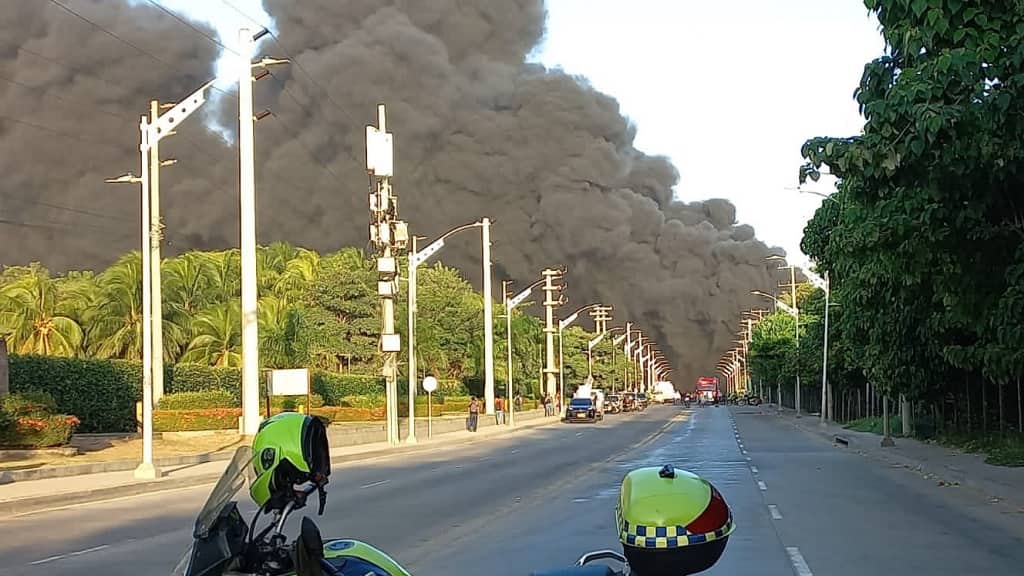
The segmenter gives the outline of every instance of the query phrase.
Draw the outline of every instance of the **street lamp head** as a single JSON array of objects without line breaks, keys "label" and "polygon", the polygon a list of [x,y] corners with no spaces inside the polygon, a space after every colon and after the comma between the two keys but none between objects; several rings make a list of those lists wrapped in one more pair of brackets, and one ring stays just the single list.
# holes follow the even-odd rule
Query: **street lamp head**
[{"label": "street lamp head", "polygon": [[264,55],[255,65],[263,67],[277,65],[286,64],[290,63],[290,59],[286,58],[282,59],[271,58]]},{"label": "street lamp head", "polygon": [[265,109],[254,116],[255,121],[259,121],[273,115],[273,112],[269,109]]},{"label": "street lamp head", "polygon": [[775,260],[785,260],[785,256],[773,254],[766,257],[766,260],[770,261]]},{"label": "street lamp head", "polygon": [[253,35],[252,39],[254,42],[257,41],[271,32],[268,29],[264,27],[259,31]]},{"label": "street lamp head", "polygon": [[135,176],[133,173],[129,172],[114,178],[108,178],[103,181],[106,183],[142,183],[142,178]]}]

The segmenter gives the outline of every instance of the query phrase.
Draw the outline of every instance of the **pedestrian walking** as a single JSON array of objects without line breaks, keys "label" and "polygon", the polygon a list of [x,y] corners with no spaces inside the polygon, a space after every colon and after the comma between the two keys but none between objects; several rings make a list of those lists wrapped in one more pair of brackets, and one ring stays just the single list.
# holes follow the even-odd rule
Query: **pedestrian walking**
[{"label": "pedestrian walking", "polygon": [[516,394],[514,402],[515,409],[518,413],[522,411],[523,403],[523,398],[521,394]]},{"label": "pedestrian walking", "polygon": [[469,415],[467,423],[469,431],[473,432],[477,431],[480,408],[480,404],[477,398],[473,396],[469,405]]},{"label": "pedestrian walking", "polygon": [[505,399],[501,397],[495,398],[495,416],[497,425],[501,425],[505,424]]}]

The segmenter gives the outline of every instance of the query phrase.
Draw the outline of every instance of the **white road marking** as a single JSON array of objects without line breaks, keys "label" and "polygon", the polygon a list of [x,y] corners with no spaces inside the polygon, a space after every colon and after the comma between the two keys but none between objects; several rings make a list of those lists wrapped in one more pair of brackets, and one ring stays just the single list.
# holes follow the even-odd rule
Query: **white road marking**
[{"label": "white road marking", "polygon": [[574,435],[577,437],[579,437],[583,435],[583,433],[582,432],[578,432]]},{"label": "white road marking", "polygon": [[787,547],[786,550],[797,576],[814,576],[804,558],[797,547]]},{"label": "white road marking", "polygon": [[751,457],[747,456],[746,459],[747,461],[751,461]]},{"label": "white road marking", "polygon": [[782,516],[778,509],[777,505],[768,505],[769,511],[771,515],[774,520],[781,520]]},{"label": "white road marking", "polygon": [[764,481],[758,481],[758,486],[761,491],[766,491],[767,489],[766,485]]},{"label": "white road marking", "polygon": [[759,473],[758,468],[755,466],[751,466],[751,469],[752,473],[757,474]]},{"label": "white road marking", "polygon": [[742,454],[746,455],[747,453],[748,452],[744,449],[741,449]]},{"label": "white road marking", "polygon": [[30,563],[30,565],[39,565],[70,557],[79,556],[104,549],[108,548],[110,545],[102,545],[65,554],[48,557]]},{"label": "white road marking", "polygon": [[590,499],[586,498],[576,498],[571,502],[576,503],[583,503],[588,501]]},{"label": "white road marking", "polygon": [[493,457],[482,457],[484,458],[480,458],[479,461],[482,462],[490,460]]},{"label": "white road marking", "polygon": [[371,483],[362,486],[359,488],[369,488],[385,484],[390,482],[390,479],[380,481]]},{"label": "white road marking", "polygon": [[517,453],[521,450],[517,449],[514,449],[509,452],[510,454],[514,454]]}]

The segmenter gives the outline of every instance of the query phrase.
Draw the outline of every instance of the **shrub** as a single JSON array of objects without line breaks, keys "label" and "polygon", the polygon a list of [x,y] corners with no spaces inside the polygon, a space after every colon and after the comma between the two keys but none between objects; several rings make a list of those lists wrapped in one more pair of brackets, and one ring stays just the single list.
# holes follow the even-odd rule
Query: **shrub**
[{"label": "shrub", "polygon": [[241,415],[241,408],[214,408],[212,409],[180,410],[154,410],[153,415],[153,425],[154,431],[162,432],[183,431],[218,430],[238,429],[238,419]]},{"label": "shrub", "polygon": [[81,432],[92,432],[131,431],[135,429],[134,403],[141,397],[141,364],[137,362],[21,355],[10,355],[10,378],[11,392],[18,393],[40,391],[49,393],[55,402],[58,411],[74,414],[81,420]]},{"label": "shrub", "polygon": [[371,408],[364,408],[342,407],[325,406],[325,407],[314,409],[311,414],[320,417],[326,417],[332,422],[380,421],[385,419],[385,407]]},{"label": "shrub", "polygon": [[10,394],[2,399],[1,409],[12,417],[48,415],[57,412],[56,404],[53,398],[49,393],[42,391],[29,391],[15,394]]},{"label": "shrub", "polygon": [[349,396],[372,395],[378,395],[384,393],[384,385],[381,377],[374,375],[352,374],[340,374],[314,370],[311,375],[311,383],[312,391],[321,396],[326,405],[335,406],[341,405],[342,399]]},{"label": "shrub", "polygon": [[[274,396],[271,402],[272,410],[285,410],[286,406],[290,406],[289,410],[296,410],[300,406],[305,406],[307,400],[305,396]],[[309,402],[313,408],[318,408],[324,406],[324,399],[319,395],[314,393],[309,396]],[[261,410],[265,410],[265,398],[261,403]]]},{"label": "shrub", "polygon": [[233,408],[238,407],[238,402],[232,394],[224,390],[212,390],[189,392],[179,392],[165,395],[158,401],[158,410],[193,410],[223,408]]},{"label": "shrub", "polygon": [[[236,405],[240,402],[241,388],[241,374],[239,368],[225,367],[213,367],[195,364],[177,364],[172,367],[170,382],[165,388],[166,392],[174,393],[191,392],[201,392],[215,390],[220,390],[231,394]],[[262,376],[260,389],[265,390]]]},{"label": "shrub", "polygon": [[52,415],[29,416],[16,417],[12,425],[0,431],[0,445],[7,447],[26,448],[40,448],[66,445],[76,428],[81,423],[74,415]]},{"label": "shrub", "polygon": [[341,398],[335,406],[357,408],[373,408],[384,407],[386,403],[386,398],[384,394],[374,394],[372,395],[360,395],[348,396]]}]

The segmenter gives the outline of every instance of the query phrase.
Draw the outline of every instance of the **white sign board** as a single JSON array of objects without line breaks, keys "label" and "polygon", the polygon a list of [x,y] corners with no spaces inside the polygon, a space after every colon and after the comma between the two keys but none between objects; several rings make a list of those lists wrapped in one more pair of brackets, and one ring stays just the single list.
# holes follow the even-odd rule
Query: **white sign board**
[{"label": "white sign board", "polygon": [[428,376],[424,378],[422,384],[423,388],[426,392],[431,393],[437,389],[437,380],[432,376]]},{"label": "white sign board", "polygon": [[309,373],[308,369],[287,369],[283,370],[272,370],[270,377],[270,394],[273,396],[295,396],[306,395],[309,390]]}]

